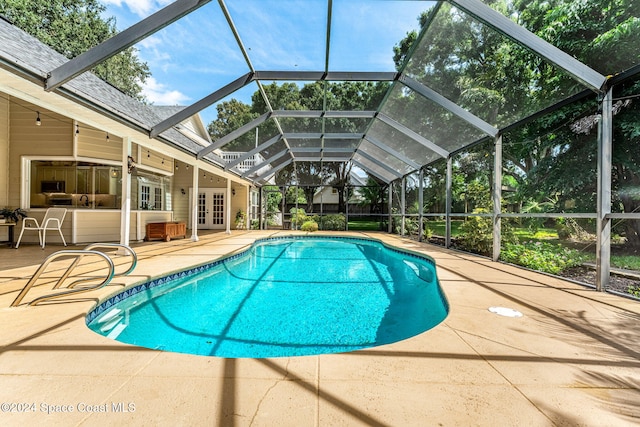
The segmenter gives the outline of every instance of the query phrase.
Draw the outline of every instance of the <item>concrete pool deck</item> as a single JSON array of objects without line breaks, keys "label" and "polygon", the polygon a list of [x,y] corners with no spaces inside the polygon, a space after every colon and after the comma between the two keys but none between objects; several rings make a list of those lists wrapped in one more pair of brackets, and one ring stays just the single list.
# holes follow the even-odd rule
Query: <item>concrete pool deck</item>
[{"label": "concrete pool deck", "polygon": [[[127,285],[207,261],[250,245],[257,238],[292,233],[280,231],[234,231],[230,236],[223,233],[208,234],[195,243],[188,239],[132,245],[139,257],[138,266],[130,277],[114,279],[108,287],[80,295],[75,302],[52,303],[31,307],[24,304],[45,291],[45,285],[33,290],[18,308],[9,306],[46,254],[64,247],[48,245],[45,252],[33,245],[0,251],[0,426],[48,425],[115,426],[129,425],[214,426],[628,426],[640,424],[640,303],[504,264],[383,233],[339,233],[380,239],[395,246],[429,254],[436,260],[438,278],[451,306],[449,316],[437,327],[411,339],[389,345],[344,354],[266,359],[227,359],[160,352],[122,344],[93,333],[85,325],[85,316],[98,300]],[[521,311],[523,318],[504,317],[490,312],[488,307],[505,307]],[[127,262],[126,256],[115,258],[120,271]],[[87,262],[86,273],[99,267]],[[55,277],[59,269],[45,276]]]}]

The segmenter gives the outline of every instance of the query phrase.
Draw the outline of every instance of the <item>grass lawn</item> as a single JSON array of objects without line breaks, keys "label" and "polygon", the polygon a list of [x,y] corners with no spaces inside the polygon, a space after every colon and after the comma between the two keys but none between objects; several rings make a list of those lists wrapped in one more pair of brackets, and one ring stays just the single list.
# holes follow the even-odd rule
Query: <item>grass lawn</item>
[{"label": "grass lawn", "polygon": [[351,231],[380,231],[380,221],[362,220],[350,220],[348,223],[348,229]]},{"label": "grass lawn", "polygon": [[[592,245],[585,243],[572,243],[560,240],[556,230],[552,228],[540,228],[534,234],[529,228],[514,228],[513,231],[520,242],[537,241],[553,244],[558,244],[575,249],[582,250],[594,258],[590,261],[595,263],[595,249]],[[630,255],[611,255],[611,261],[612,267],[640,271],[640,256]],[[380,230],[380,222],[376,221],[362,220],[349,220],[349,230],[375,231]],[[432,230],[433,234],[437,236],[445,236],[446,231],[445,228],[446,224],[444,220],[425,220],[425,226]],[[451,223],[452,231],[451,229],[452,237],[460,236],[460,230],[463,220],[452,220]]]},{"label": "grass lawn", "polygon": [[[446,233],[446,222],[443,220],[425,220],[425,227],[431,229],[434,235],[444,237]],[[464,222],[461,220],[451,220],[451,234],[453,238],[460,234],[459,229],[460,225]]]},{"label": "grass lawn", "polygon": [[[534,234],[527,228],[514,228],[513,231],[520,241],[524,241],[528,240],[549,242],[558,241],[558,235],[556,230],[551,228],[540,228]],[[434,235],[440,236],[444,236],[446,231],[445,229],[446,225],[445,221],[441,220],[436,221],[430,220],[425,222],[425,226],[431,229]],[[460,234],[460,227],[464,221],[462,220],[451,220],[451,232],[453,238]]]},{"label": "grass lawn", "polygon": [[640,256],[632,255],[611,255],[611,263],[613,267],[630,270],[640,271]]}]

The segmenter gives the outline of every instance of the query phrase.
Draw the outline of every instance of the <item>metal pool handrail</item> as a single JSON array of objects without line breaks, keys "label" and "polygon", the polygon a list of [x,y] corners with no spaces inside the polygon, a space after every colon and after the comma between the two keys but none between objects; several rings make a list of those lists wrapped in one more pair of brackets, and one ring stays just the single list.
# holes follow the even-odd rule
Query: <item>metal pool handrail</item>
[{"label": "metal pool handrail", "polygon": [[[133,249],[127,245],[112,243],[92,243],[84,248],[84,251],[91,251],[96,248],[122,248],[131,254],[132,260],[130,267],[126,271],[119,273],[114,273],[113,277],[125,276],[132,272],[135,268],[137,264],[137,255]],[[59,280],[53,289],[58,289],[61,285],[68,277],[73,269],[77,266],[83,257],[84,256],[78,256],[76,260],[72,263],[63,276]],[[96,279],[96,277],[89,277],[77,280],[66,287],[70,288],[74,288],[77,284]]]},{"label": "metal pool handrail", "polygon": [[[85,287],[78,289],[71,289],[53,294],[49,294],[36,298],[27,305],[35,305],[39,302],[56,298],[67,295],[85,292],[103,287],[113,278],[115,269],[112,260],[104,253],[97,251],[75,250],[62,250],[48,256],[10,306],[13,307],[18,305],[22,300],[26,294],[32,287],[51,261],[64,256],[73,256],[82,257],[89,254],[101,257],[107,262],[109,269],[109,273],[105,278],[102,283],[89,287]],[[61,281],[59,280],[54,288],[55,289]],[[62,277],[68,277],[67,273]],[[75,265],[75,262],[69,269]]]}]

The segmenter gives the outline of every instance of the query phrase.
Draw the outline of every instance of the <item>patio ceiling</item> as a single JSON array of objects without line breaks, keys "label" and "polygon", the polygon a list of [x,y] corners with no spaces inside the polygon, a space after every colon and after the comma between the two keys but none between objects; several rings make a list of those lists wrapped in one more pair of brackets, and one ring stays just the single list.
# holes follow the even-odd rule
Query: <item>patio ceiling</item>
[{"label": "patio ceiling", "polygon": [[[531,33],[479,0],[458,0],[446,2],[424,2],[424,10],[431,10],[429,19],[399,69],[375,71],[342,70],[334,59],[335,33],[343,36],[349,32],[335,27],[344,2],[328,0],[310,2],[323,9],[325,22],[323,34],[291,34],[298,38],[320,37],[324,46],[323,58],[317,59],[322,68],[313,70],[283,69],[257,70],[254,66],[256,56],[282,55],[282,51],[275,52],[256,52],[246,47],[247,31],[234,23],[242,16],[244,4],[260,7],[261,0],[246,0],[230,11],[225,0],[211,3],[207,0],[178,0],[85,53],[49,71],[45,84],[46,91],[58,90],[102,61],[148,37],[205,6],[213,13],[222,13],[236,42],[236,54],[244,60],[246,71],[231,82],[204,95],[197,101],[164,120],[152,124],[148,136],[154,138],[176,127],[190,116],[230,98],[244,88],[257,88],[266,106],[262,115],[246,123],[193,154],[197,159],[210,159],[219,164],[219,158],[215,153],[247,134],[255,134],[255,148],[223,166],[227,169],[261,186],[278,171],[289,165],[304,162],[349,162],[382,181],[388,183],[487,137],[494,138],[504,129],[542,109],[549,107],[586,90],[601,92],[605,85],[606,77]],[[441,87],[424,72],[424,65],[430,62],[432,38],[429,31],[440,20],[450,19],[453,14],[469,18],[473,25],[498,34],[516,46],[526,48],[558,74],[574,80],[571,91],[566,91],[532,111],[528,104],[503,106],[504,110],[491,115],[480,106],[458,105],[449,88]],[[328,82],[322,86],[326,92],[330,82],[388,82],[388,88],[383,100],[374,111],[338,111],[327,109],[309,111],[275,110],[265,85],[272,82]],[[257,156],[265,161],[246,170],[239,170],[242,161]],[[406,3],[406,0],[393,0],[392,4]],[[272,13],[265,4],[264,14]],[[453,40],[454,45],[465,40]]]}]

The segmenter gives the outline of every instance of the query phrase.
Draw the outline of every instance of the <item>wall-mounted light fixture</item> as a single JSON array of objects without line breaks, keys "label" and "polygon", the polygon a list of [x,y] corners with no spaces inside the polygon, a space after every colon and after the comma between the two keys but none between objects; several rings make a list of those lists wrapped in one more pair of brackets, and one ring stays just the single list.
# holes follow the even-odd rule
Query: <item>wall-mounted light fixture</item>
[{"label": "wall-mounted light fixture", "polygon": [[231,190],[232,196],[235,196],[236,195],[236,191],[235,188]]},{"label": "wall-mounted light fixture", "polygon": [[117,178],[118,176],[118,170],[116,168],[112,168],[111,171],[111,177],[113,178]]},{"label": "wall-mounted light fixture", "polygon": [[185,195],[186,193],[185,189],[184,188],[180,188],[182,189],[180,190],[182,195]]},{"label": "wall-mounted light fixture", "polygon": [[107,131],[106,136],[106,141],[109,142],[110,136],[109,138],[109,134]]},{"label": "wall-mounted light fixture", "polygon": [[80,132],[79,131],[79,126],[76,122],[76,128],[75,133],[77,136]]},{"label": "wall-mounted light fixture", "polygon": [[36,125],[37,126],[41,126],[41,122],[40,115],[39,111],[37,111]]}]

